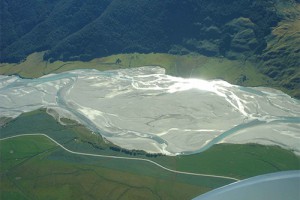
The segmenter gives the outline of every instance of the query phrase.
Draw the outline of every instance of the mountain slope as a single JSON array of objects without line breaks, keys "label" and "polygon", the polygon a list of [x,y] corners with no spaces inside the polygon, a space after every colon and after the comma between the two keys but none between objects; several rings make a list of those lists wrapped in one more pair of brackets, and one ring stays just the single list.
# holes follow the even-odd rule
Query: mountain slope
[{"label": "mountain slope", "polygon": [[54,46],[60,41],[71,34],[81,29],[102,14],[111,1],[112,0],[104,0],[100,1],[96,0],[89,0],[85,1],[77,0],[57,0],[51,1],[43,0],[39,1],[23,0],[25,1],[15,0],[11,1],[1,0],[1,62],[17,62],[33,52],[51,49]]},{"label": "mountain slope", "polygon": [[239,57],[240,52],[247,56],[260,51],[267,45],[264,38],[277,23],[279,19],[274,8],[274,0],[265,1],[237,0],[187,0],[183,1],[175,0],[162,1],[158,0],[90,0],[86,1],[76,0],[59,0],[51,1],[43,0],[39,1],[1,0],[1,35],[1,62],[17,62],[36,51],[50,50],[45,58],[50,58],[64,60],[88,60],[92,58],[118,53],[143,52],[163,52],[180,53],[197,52],[208,56],[222,55],[234,58]]},{"label": "mountain slope", "polygon": [[[0,62],[16,63],[25,60],[28,55],[35,52],[46,51],[43,59],[47,62],[62,61],[89,61],[95,58],[118,54],[131,53],[167,53],[175,55],[198,54],[210,57],[216,57],[244,62],[249,61],[263,73],[272,79],[275,83],[269,86],[280,88],[284,87],[287,92],[300,99],[300,62],[300,54],[299,50],[300,40],[300,15],[300,0],[163,0],[73,0],[0,0]],[[187,68],[187,72],[191,69]]]},{"label": "mountain slope", "polygon": [[263,52],[260,57],[261,61],[261,71],[289,91],[293,91],[292,95],[300,99],[300,47],[300,4],[298,3],[291,7],[287,7],[284,5],[279,5],[280,7],[278,9],[283,19],[272,31],[270,35],[267,39],[268,46]]}]

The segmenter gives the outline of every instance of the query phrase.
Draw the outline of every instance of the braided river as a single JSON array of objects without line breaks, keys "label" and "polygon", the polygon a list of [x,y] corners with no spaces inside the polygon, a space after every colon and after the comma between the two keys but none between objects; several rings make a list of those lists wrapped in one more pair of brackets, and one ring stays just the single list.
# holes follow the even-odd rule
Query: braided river
[{"label": "braided river", "polygon": [[166,75],[164,69],[156,66],[145,66],[145,67],[107,71],[99,71],[91,69],[84,69],[65,72],[58,74],[51,74],[35,79],[23,79],[17,76],[0,76],[0,118],[4,117],[15,118],[25,112],[33,111],[40,108],[46,108],[48,113],[62,123],[61,118],[67,118],[75,120],[88,128],[95,134],[100,134],[105,138],[115,144],[128,149],[137,149],[155,153],[161,153],[169,155],[191,154],[203,151],[218,143],[257,143],[267,145],[278,145],[299,155],[300,151],[300,101],[293,98],[278,90],[264,87],[245,87],[234,85],[221,80],[207,80],[183,78]]}]

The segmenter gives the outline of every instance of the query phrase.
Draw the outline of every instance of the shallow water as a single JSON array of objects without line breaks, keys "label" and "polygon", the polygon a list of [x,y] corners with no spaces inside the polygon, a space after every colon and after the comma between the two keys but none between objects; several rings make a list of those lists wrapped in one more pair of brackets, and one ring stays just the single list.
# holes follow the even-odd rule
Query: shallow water
[{"label": "shallow water", "polygon": [[277,90],[266,88],[247,88],[233,85],[221,80],[208,81],[197,79],[186,79],[165,75],[164,68],[146,67],[101,72],[96,70],[77,70],[56,74],[49,75],[36,79],[22,79],[16,76],[0,76],[0,117],[16,117],[22,113],[42,108],[54,110],[62,117],[66,117],[74,119],[88,127],[93,131],[102,135],[114,143],[128,149],[139,149],[151,152],[158,152],[171,155],[196,153],[202,151],[219,142],[245,143],[254,142],[266,144],[277,144],[285,148],[291,149],[298,153],[300,149],[299,145],[300,137],[300,102]]}]

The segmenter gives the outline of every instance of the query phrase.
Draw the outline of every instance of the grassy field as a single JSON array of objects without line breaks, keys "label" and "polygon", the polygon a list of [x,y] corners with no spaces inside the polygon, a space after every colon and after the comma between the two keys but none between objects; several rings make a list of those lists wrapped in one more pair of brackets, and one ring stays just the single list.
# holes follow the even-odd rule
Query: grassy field
[{"label": "grassy field", "polygon": [[[160,66],[166,69],[166,73],[175,76],[190,77],[194,77],[206,79],[222,79],[234,84],[250,86],[259,86],[272,85],[272,81],[264,75],[258,71],[256,67],[250,62],[243,62],[235,60],[229,60],[225,58],[209,57],[198,55],[184,55],[182,56],[159,53],[143,54],[136,53],[130,54],[124,54],[114,55],[106,57],[94,59],[88,62],[74,61],[65,62],[57,61],[51,63],[43,61],[43,52],[31,54],[25,61],[18,64],[0,64],[0,74],[10,75],[14,73],[26,78],[36,78],[51,73],[58,73],[75,69],[88,69],[107,70],[145,66],[149,65]],[[115,62],[119,59],[120,63]]]},{"label": "grassy field", "polygon": [[1,188],[0,199],[107,199],[189,199],[202,193],[229,183],[232,181],[211,178],[195,177],[190,178],[183,175],[178,175],[171,173],[145,162],[129,161],[123,161],[111,159],[97,158],[92,158],[70,154],[59,148],[46,138],[39,136],[27,136],[20,138],[14,138],[0,142],[1,163],[1,179],[0,184]]},{"label": "grassy field", "polygon": [[[265,146],[257,144],[248,144],[244,145],[238,144],[218,144],[202,153],[198,154],[174,157],[176,164],[178,170],[196,172],[200,173],[203,172],[210,174],[223,175],[234,177],[241,179],[247,178],[268,173],[289,170],[295,170],[300,169],[300,157],[292,153],[277,146]],[[161,159],[172,159],[163,157]]]},{"label": "grassy field", "polygon": [[[198,195],[233,182],[228,179],[194,176],[172,173],[147,162],[100,158],[70,154],[45,137],[41,136],[26,136],[0,141],[0,199],[60,199],[64,200],[75,199],[190,199]],[[261,62],[234,60],[218,57],[208,57],[194,54],[186,55],[174,55],[159,53],[142,54],[138,53],[113,55],[106,57],[94,59],[88,62],[74,61],[63,62],[58,60],[52,63],[43,60],[44,52],[33,53],[20,63],[0,63],[0,75],[7,75],[15,74],[25,78],[35,78],[52,73],[58,73],[75,69],[96,69],[100,71],[144,66],[149,65],[160,66],[166,69],[166,74],[190,78],[215,79],[222,79],[234,84],[246,86],[264,86],[277,88],[295,97],[300,97],[299,82],[300,71],[299,64],[300,21],[297,13],[297,17],[290,17],[291,19],[280,22],[278,26],[272,30],[272,34],[268,40],[268,45],[261,56]],[[172,157],[166,156],[150,157],[144,154],[133,156],[123,152],[112,151],[110,147],[116,147],[112,143],[105,141],[99,134],[93,134],[84,127],[70,120],[63,120],[69,125],[63,126],[42,110],[38,110],[30,113],[26,113],[13,120],[5,118],[0,119],[0,138],[21,134],[34,133],[44,133],[59,142],[68,149],[79,152],[137,158],[150,159],[168,168],[181,171],[234,177],[239,179],[243,179],[258,175],[274,172],[300,169],[300,157],[289,151],[276,146],[266,146],[255,144],[240,145],[236,144],[221,144],[215,145],[206,151],[198,154]],[[299,12],[300,8],[298,4],[295,13]],[[287,9],[287,16],[292,13]]]},{"label": "grassy field", "polygon": [[[143,161],[121,160],[109,158],[98,158],[71,154],[62,149],[44,136],[25,136],[16,138],[0,141],[0,175],[1,199],[72,199],[76,198],[87,199],[188,199],[215,188],[228,184],[233,181],[224,179],[208,177],[199,177],[172,173],[164,170],[152,164]],[[174,170],[236,177],[242,179],[256,175],[279,171],[300,169],[300,158],[288,151],[275,146],[265,146],[252,144],[246,145],[221,144],[214,146],[203,153],[176,157],[162,156],[149,158],[145,155],[133,156],[124,153],[110,150],[111,143],[105,143],[101,136],[91,134],[89,130],[69,120],[69,125],[63,126],[42,110],[24,114],[6,124],[0,128],[1,138],[26,133],[45,133],[69,149],[74,151],[106,155],[114,155],[126,157],[138,157],[152,160]]]},{"label": "grassy field", "polygon": [[[174,55],[162,53],[156,53],[144,54],[138,53],[113,55],[101,58],[97,58],[87,62],[77,61],[70,61],[64,62],[60,61],[56,61],[52,63],[44,61],[43,56],[44,52],[30,54],[22,63],[0,63],[0,75],[10,75],[15,74],[25,78],[35,78],[52,73],[59,73],[76,69],[96,69],[101,71],[146,66],[159,66],[165,68],[167,74],[175,76],[190,78],[199,78],[207,80],[214,79],[221,79],[233,84],[252,87],[261,86],[276,88],[284,92],[297,98],[299,95],[298,85],[299,69],[296,65],[291,63],[291,67],[287,69],[276,69],[276,59],[264,63],[255,61],[230,60],[226,58],[216,57],[208,57],[196,54],[182,55]],[[269,50],[271,56],[273,51],[277,50],[282,53],[283,51],[280,47],[276,48],[280,43],[271,44],[272,40],[269,46],[271,46]],[[272,73],[275,71],[282,78],[270,78],[265,74]],[[278,30],[273,30],[276,35],[282,29],[278,28]],[[278,54],[279,55],[276,55],[279,61],[282,56]],[[290,54],[295,57],[298,54]],[[298,60],[294,58],[290,60]],[[119,64],[117,60],[121,61]],[[291,27],[293,26],[289,23]]]}]

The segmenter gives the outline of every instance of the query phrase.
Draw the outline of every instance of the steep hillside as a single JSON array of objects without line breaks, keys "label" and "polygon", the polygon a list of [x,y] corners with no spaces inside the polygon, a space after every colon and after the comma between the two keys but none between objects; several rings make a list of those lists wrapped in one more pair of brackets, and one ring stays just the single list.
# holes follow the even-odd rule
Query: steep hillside
[{"label": "steep hillside", "polygon": [[[268,86],[280,88],[284,90],[295,97],[300,98],[300,54],[299,50],[300,42],[300,0],[158,0],[51,0],[0,0],[0,63],[15,63],[25,60],[27,56],[35,52],[46,51],[43,58],[46,63],[57,61],[89,61],[93,59],[112,55],[132,53],[166,53],[176,55],[194,55],[206,56],[214,60],[218,59],[233,60],[241,62],[250,62],[252,66],[256,66],[258,70],[272,80]],[[197,65],[180,67],[183,74],[190,74],[191,68],[202,67],[201,62]],[[209,74],[209,78],[221,78],[218,72]],[[9,72],[18,74],[19,68],[14,69],[10,67]],[[3,64],[1,71],[9,74]],[[22,72],[32,70],[31,66],[27,69],[21,69]],[[157,65],[164,65],[157,60]]]},{"label": "steep hillside", "polygon": [[261,71],[287,90],[292,91],[291,94],[299,99],[300,99],[300,35],[300,4],[298,3],[292,7],[288,7],[279,3],[278,8],[283,19],[272,31],[271,35],[267,39],[268,44],[267,47],[259,58],[261,59]]},{"label": "steep hillside", "polygon": [[1,55],[0,62],[18,62],[33,52],[52,49],[56,45],[62,40],[72,34],[78,31],[95,20],[105,11],[111,0],[88,0],[84,1],[80,0],[10,0],[1,0],[1,18],[0,22],[1,34]]},{"label": "steep hillside", "polygon": [[248,57],[256,53],[260,53],[266,46],[265,36],[270,33],[271,27],[275,26],[280,19],[275,9],[274,0],[263,1],[259,0],[183,0],[167,0],[163,1],[157,0],[89,0],[85,1],[77,0],[56,0],[52,1],[42,0],[1,0],[1,55],[0,62],[17,62],[23,59],[29,54],[37,51],[49,50],[44,59],[65,60],[89,60],[93,58],[119,53],[138,52],[142,53],[157,52],[169,52],[175,54],[183,54],[194,52],[209,56],[226,56],[230,58]]}]

